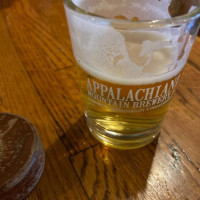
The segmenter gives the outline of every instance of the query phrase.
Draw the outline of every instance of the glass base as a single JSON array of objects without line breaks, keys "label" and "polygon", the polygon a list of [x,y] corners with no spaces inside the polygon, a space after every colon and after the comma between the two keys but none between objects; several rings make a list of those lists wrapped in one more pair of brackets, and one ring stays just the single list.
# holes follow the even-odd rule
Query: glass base
[{"label": "glass base", "polygon": [[152,128],[147,131],[133,134],[123,134],[114,132],[107,130],[95,123],[86,115],[86,120],[90,131],[95,138],[102,143],[107,146],[118,149],[135,149],[146,145],[150,143],[158,137],[160,132],[160,126],[157,126]]}]

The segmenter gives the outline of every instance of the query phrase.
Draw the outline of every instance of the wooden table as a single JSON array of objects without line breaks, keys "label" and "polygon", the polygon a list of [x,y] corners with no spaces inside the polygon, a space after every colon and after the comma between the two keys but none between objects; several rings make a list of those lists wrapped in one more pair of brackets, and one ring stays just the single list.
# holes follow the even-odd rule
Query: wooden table
[{"label": "wooden table", "polygon": [[75,65],[70,42],[63,6],[61,0],[0,0],[0,112],[11,112],[19,114],[27,118],[37,127],[46,152],[46,165],[42,177],[37,185],[27,198],[27,200],[74,200],[94,199],[99,200],[134,200],[200,200],[200,194],[200,80],[200,37],[196,40],[175,96],[164,122],[162,131],[158,140],[143,148],[129,151],[121,151],[108,148],[98,143],[88,131],[83,113],[83,107],[80,97]]}]

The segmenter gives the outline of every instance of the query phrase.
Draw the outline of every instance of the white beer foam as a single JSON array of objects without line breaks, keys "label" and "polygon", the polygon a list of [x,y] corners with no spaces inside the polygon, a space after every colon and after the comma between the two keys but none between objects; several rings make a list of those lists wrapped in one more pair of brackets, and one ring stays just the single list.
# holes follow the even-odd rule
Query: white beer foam
[{"label": "white beer foam", "polygon": [[145,20],[160,19],[169,18],[170,16],[168,12],[168,7],[170,4],[171,0],[161,0],[163,1],[157,0],[107,0],[73,0],[74,4],[83,9],[89,12],[94,13],[98,15],[110,18],[115,16],[117,15],[121,15],[126,16],[130,21],[133,17],[137,16],[141,20]]},{"label": "white beer foam", "polygon": [[[151,30],[146,31],[138,30],[117,30],[110,24],[100,24],[101,19],[94,18],[79,14],[66,8],[67,17],[70,28],[70,33],[75,57],[79,65],[86,71],[93,76],[106,81],[127,85],[132,84],[146,84],[158,82],[169,79],[178,74],[182,69],[187,59],[188,53],[185,53],[181,60],[177,64],[178,55],[180,54],[177,41],[179,36],[176,31],[169,29],[159,29],[159,32]],[[189,48],[187,48],[185,52],[189,52]]]}]

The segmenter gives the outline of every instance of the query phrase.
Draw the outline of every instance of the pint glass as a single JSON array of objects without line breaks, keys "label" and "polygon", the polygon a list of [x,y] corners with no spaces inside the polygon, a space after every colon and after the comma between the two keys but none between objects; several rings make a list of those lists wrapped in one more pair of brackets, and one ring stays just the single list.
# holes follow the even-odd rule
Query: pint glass
[{"label": "pint glass", "polygon": [[77,64],[81,93],[84,105],[86,119],[90,132],[100,141],[106,145],[117,148],[126,149],[136,148],[144,145],[150,142],[158,136],[160,131],[162,121],[167,110],[174,93],[190,51],[192,45],[197,34],[199,27],[200,8],[199,1],[193,0],[192,1],[186,0],[175,1],[167,0],[163,1],[153,0],[64,0],[64,4],[72,43],[73,51]]}]

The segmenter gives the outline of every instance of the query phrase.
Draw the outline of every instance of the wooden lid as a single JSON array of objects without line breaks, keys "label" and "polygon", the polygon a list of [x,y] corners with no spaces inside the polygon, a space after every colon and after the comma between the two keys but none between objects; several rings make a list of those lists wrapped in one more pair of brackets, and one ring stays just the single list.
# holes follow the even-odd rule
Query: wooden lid
[{"label": "wooden lid", "polygon": [[8,200],[17,199],[21,199],[25,197],[33,188],[36,184],[40,177],[44,167],[44,152],[37,131],[33,125],[27,120],[17,115],[6,113],[0,113],[0,178],[0,199],[10,199]]}]

